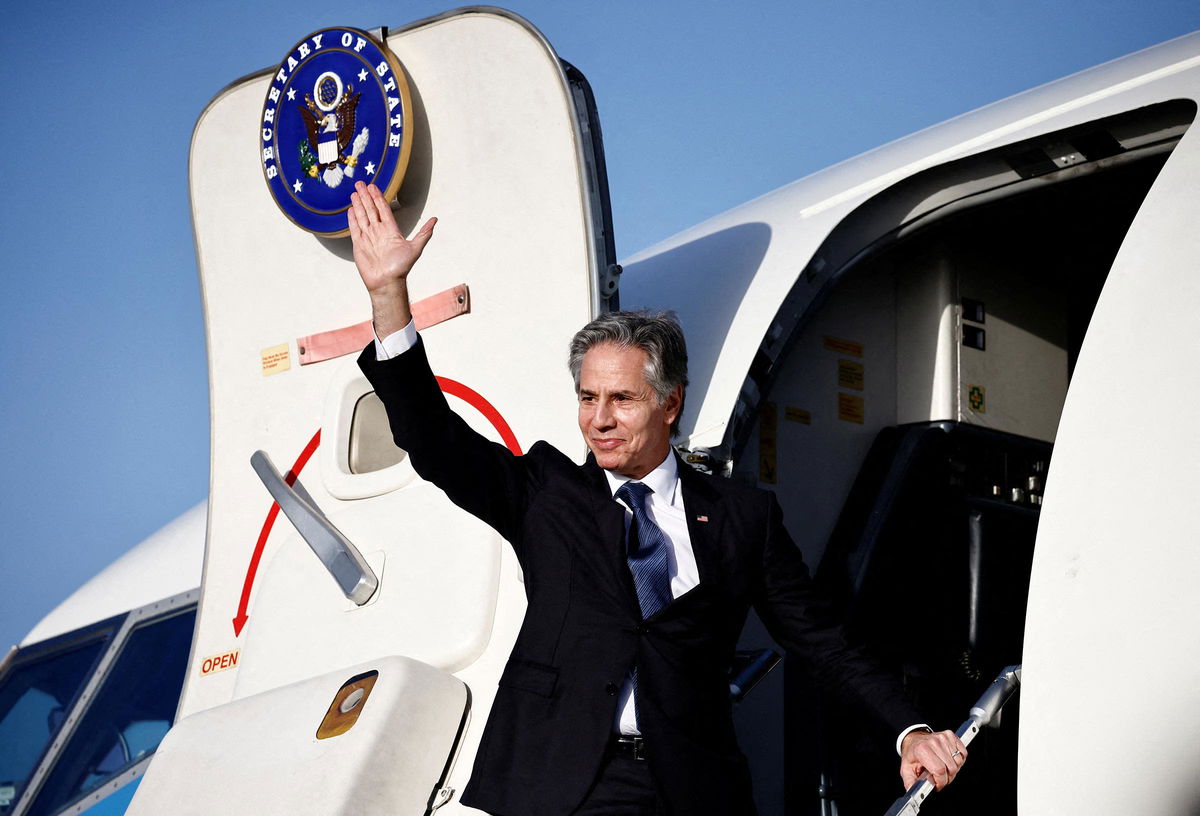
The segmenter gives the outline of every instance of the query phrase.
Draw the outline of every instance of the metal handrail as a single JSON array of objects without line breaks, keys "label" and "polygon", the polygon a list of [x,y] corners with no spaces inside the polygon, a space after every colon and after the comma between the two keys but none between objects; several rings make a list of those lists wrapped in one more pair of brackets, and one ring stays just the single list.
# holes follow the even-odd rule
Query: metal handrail
[{"label": "metal handrail", "polygon": [[[983,726],[987,725],[997,718],[1002,708],[1020,685],[1021,665],[1005,667],[970,710],[970,716],[955,732],[965,745],[969,744]],[[916,816],[924,800],[934,789],[934,784],[925,771],[906,793],[896,800],[884,816]]]},{"label": "metal handrail", "polygon": [[744,659],[744,665],[735,666],[736,670],[731,670],[729,686],[731,700],[735,702],[741,702],[753,689],[782,659],[781,655],[769,648],[750,651],[739,651],[736,656],[739,662]]},{"label": "metal handrail", "polygon": [[359,606],[368,602],[380,585],[378,578],[357,548],[326,517],[298,480],[293,477],[293,484],[289,484],[280,474],[264,451],[258,450],[250,458],[252,466],[274,500],[334,579],[345,596]]}]

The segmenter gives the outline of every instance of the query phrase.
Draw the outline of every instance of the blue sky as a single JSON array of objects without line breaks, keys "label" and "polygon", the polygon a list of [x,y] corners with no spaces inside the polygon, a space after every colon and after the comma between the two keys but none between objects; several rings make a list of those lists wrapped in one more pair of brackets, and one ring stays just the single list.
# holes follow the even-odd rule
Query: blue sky
[{"label": "blue sky", "polygon": [[[205,496],[208,486],[208,415],[205,346],[187,200],[187,155],[192,128],[201,110],[228,82],[277,62],[297,39],[325,25],[396,26],[451,8],[429,2],[145,2],[46,2],[6,5],[0,36],[0,99],[7,114],[0,181],[2,293],[0,307],[0,650],[20,640],[40,617],[112,559]],[[562,56],[588,75],[596,95],[604,131],[618,252],[622,257],[722,210],[855,154],[1022,90],[1200,28],[1200,5],[1193,0],[975,0],[796,2],[531,2],[509,5],[540,28]]]}]

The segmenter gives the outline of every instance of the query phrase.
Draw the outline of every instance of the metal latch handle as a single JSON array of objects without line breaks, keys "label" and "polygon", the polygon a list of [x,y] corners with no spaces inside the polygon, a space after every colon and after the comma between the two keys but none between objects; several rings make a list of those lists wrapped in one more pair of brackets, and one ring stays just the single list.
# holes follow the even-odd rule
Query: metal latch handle
[{"label": "metal latch handle", "polygon": [[346,597],[360,606],[368,602],[379,586],[378,578],[355,545],[329,521],[296,478],[291,486],[285,481],[264,451],[258,450],[250,457],[252,466],[274,500],[334,579]]}]

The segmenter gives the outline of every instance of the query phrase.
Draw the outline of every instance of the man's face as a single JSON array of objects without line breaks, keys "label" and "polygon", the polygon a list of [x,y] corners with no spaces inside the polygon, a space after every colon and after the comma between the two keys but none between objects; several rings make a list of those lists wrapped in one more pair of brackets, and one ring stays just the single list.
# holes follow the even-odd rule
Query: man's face
[{"label": "man's face", "polygon": [[624,348],[605,342],[590,349],[583,358],[579,386],[579,426],[587,444],[600,467],[634,479],[641,479],[665,459],[670,447],[670,427],[678,412],[680,401],[679,389],[660,405],[656,394],[645,378],[646,353],[639,349]]}]

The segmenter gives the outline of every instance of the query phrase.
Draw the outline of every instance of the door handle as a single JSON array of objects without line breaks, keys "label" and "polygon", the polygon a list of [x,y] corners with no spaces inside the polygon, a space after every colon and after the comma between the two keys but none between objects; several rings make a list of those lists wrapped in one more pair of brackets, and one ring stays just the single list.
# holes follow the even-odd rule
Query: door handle
[{"label": "door handle", "polygon": [[297,478],[290,486],[280,474],[264,451],[258,450],[251,457],[251,465],[277,504],[334,579],[346,597],[360,606],[369,601],[379,587],[378,578],[355,545],[328,520]]}]

